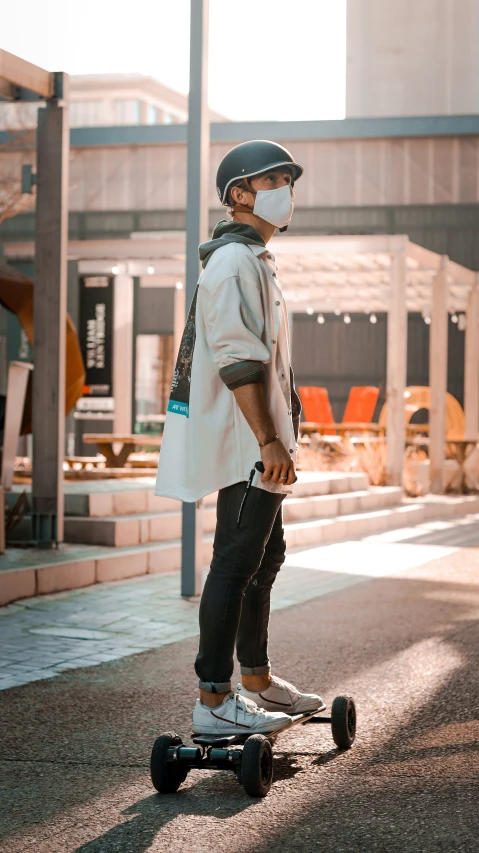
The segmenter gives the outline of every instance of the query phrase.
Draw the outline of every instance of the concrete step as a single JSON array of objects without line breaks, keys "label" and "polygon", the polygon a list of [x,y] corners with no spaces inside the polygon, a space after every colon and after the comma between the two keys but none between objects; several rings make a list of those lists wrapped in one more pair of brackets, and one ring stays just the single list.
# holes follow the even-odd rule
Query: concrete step
[{"label": "concrete step", "polygon": [[384,488],[372,488],[340,494],[316,495],[304,498],[292,497],[285,500],[283,504],[283,517],[285,522],[322,518],[327,518],[371,510],[387,508],[401,503],[403,492],[400,487],[386,487]]},{"label": "concrete step", "polygon": [[23,598],[81,588],[97,583],[116,581],[148,574],[178,571],[181,565],[181,542],[177,540],[166,543],[148,543],[133,547],[113,548],[93,546],[78,546],[66,544],[54,552],[37,549],[8,549],[0,569],[0,607]]},{"label": "concrete step", "polygon": [[[65,542],[123,547],[150,542],[166,541],[181,537],[182,516],[179,510],[156,513],[139,513],[106,518],[82,517],[65,517]],[[400,502],[402,494],[401,489],[392,487],[384,489],[365,490],[343,494],[287,498],[284,503],[284,523],[330,518],[367,510],[384,509]],[[203,529],[205,534],[214,532],[216,524],[216,505],[206,505],[203,511]]]},{"label": "concrete step", "polygon": [[[153,493],[155,482],[153,478],[149,478],[147,482],[141,480],[124,482],[118,481],[103,481],[84,483],[65,483],[65,516],[74,517],[109,518],[122,515],[168,512],[181,509],[181,502],[174,499],[155,496]],[[294,498],[340,494],[369,489],[369,479],[365,473],[318,472],[300,471],[294,489]],[[6,507],[11,507],[22,491],[26,490],[29,501],[32,488],[16,485],[6,497]],[[203,500],[205,507],[216,506],[217,492],[206,496]]]},{"label": "concrete step", "polygon": [[[450,518],[471,514],[479,512],[479,495],[475,494],[469,495],[437,495],[429,494],[419,499],[423,505],[424,505],[427,519]],[[405,498],[404,503],[413,503],[418,500],[413,498]]]},{"label": "concrete step", "polygon": [[[407,506],[401,505],[386,509],[333,517],[296,522],[289,522],[284,525],[287,548],[307,548],[351,538],[359,538],[392,529],[419,524],[425,520],[425,511],[421,505]],[[210,563],[213,552],[213,533],[204,537],[204,545],[203,556],[205,564]]]}]

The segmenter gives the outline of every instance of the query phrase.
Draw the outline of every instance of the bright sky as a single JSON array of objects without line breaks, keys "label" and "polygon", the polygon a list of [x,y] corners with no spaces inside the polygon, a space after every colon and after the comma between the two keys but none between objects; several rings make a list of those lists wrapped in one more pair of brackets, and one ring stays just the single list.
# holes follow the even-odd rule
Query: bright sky
[{"label": "bright sky", "polygon": [[[345,118],[345,78],[346,0],[210,0],[210,76],[209,99],[212,108],[235,120],[296,120]],[[169,86],[186,94],[189,84],[189,0],[29,0],[2,4],[0,47],[48,69],[80,74],[135,72],[150,75]]]}]

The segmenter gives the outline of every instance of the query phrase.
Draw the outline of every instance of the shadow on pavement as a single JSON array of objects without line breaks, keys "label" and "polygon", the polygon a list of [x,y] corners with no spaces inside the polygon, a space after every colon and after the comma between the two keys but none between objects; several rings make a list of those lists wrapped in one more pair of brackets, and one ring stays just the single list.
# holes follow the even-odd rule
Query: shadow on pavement
[{"label": "shadow on pavement", "polygon": [[[306,797],[302,806],[278,832],[269,833],[263,844],[244,847],[244,853],[276,853],[280,850],[297,853],[318,849],[332,850],[336,853],[368,853],[375,851],[386,853],[475,853],[479,848],[479,814],[477,807],[479,796],[479,680],[478,673],[479,625],[478,621],[464,620],[459,631],[456,626],[442,635],[440,645],[444,644],[456,653],[462,664],[452,669],[450,676],[425,702],[418,702],[418,710],[408,713],[403,725],[396,725],[390,736],[377,745],[371,739],[365,749],[361,742],[368,735],[368,726],[377,722],[365,704],[361,704],[357,742],[350,752],[340,753],[336,750],[319,756],[311,765],[321,766],[340,754],[344,756],[340,773],[321,782],[326,796],[317,799]],[[386,713],[383,720],[386,730],[388,722]],[[385,683],[384,692],[387,698],[388,687]],[[411,681],[416,677],[411,670]]]},{"label": "shadow on pavement", "polygon": [[[211,802],[211,778],[190,788],[182,789],[176,794],[163,796],[156,794],[139,801],[121,812],[122,815],[134,815],[132,819],[115,826],[103,834],[75,849],[74,853],[110,853],[110,851],[128,851],[128,853],[142,853],[149,850],[158,832],[168,823],[181,816],[190,815],[204,816],[212,813],[208,807]],[[228,799],[220,806],[215,808],[214,813],[215,819],[223,820],[239,813],[251,806],[252,802],[240,788],[232,775],[238,790],[229,792]],[[202,799],[201,795],[209,794],[208,799]]]}]

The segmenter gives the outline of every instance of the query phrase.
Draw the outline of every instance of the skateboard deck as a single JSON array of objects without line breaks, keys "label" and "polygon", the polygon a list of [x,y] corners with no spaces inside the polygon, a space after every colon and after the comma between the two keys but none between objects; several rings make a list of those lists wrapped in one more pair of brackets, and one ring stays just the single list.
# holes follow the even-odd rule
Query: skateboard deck
[{"label": "skateboard deck", "polygon": [[[249,731],[234,735],[214,735],[202,733],[193,733],[192,736],[193,743],[206,747],[212,746],[220,748],[236,744],[244,744],[247,739],[253,734],[262,734],[273,744],[279,735],[293,727],[299,724],[304,724],[310,721],[319,714],[326,710],[326,705],[324,704],[313,711],[292,715],[289,721],[285,725],[271,733],[263,732],[253,732]],[[317,723],[331,723],[331,718],[329,717],[318,718]]]}]

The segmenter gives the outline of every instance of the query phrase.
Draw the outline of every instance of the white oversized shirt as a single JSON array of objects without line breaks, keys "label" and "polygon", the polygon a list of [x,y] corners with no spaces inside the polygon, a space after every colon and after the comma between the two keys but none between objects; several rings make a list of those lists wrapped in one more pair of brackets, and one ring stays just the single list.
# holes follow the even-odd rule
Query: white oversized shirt
[{"label": "white oversized shirt", "polygon": [[[176,404],[173,389],[167,413],[154,494],[192,502],[219,489],[248,479],[252,468],[261,458],[257,440],[240,409],[233,393],[220,378],[219,371],[222,367],[247,360],[264,362],[265,368],[264,392],[266,404],[279,437],[295,462],[297,448],[291,413],[290,352],[287,311],[278,279],[275,258],[264,246],[232,242],[215,249],[199,279],[194,317],[195,330],[188,404]],[[292,487],[271,483],[262,483],[258,472],[252,484],[271,492],[292,493]]]}]

